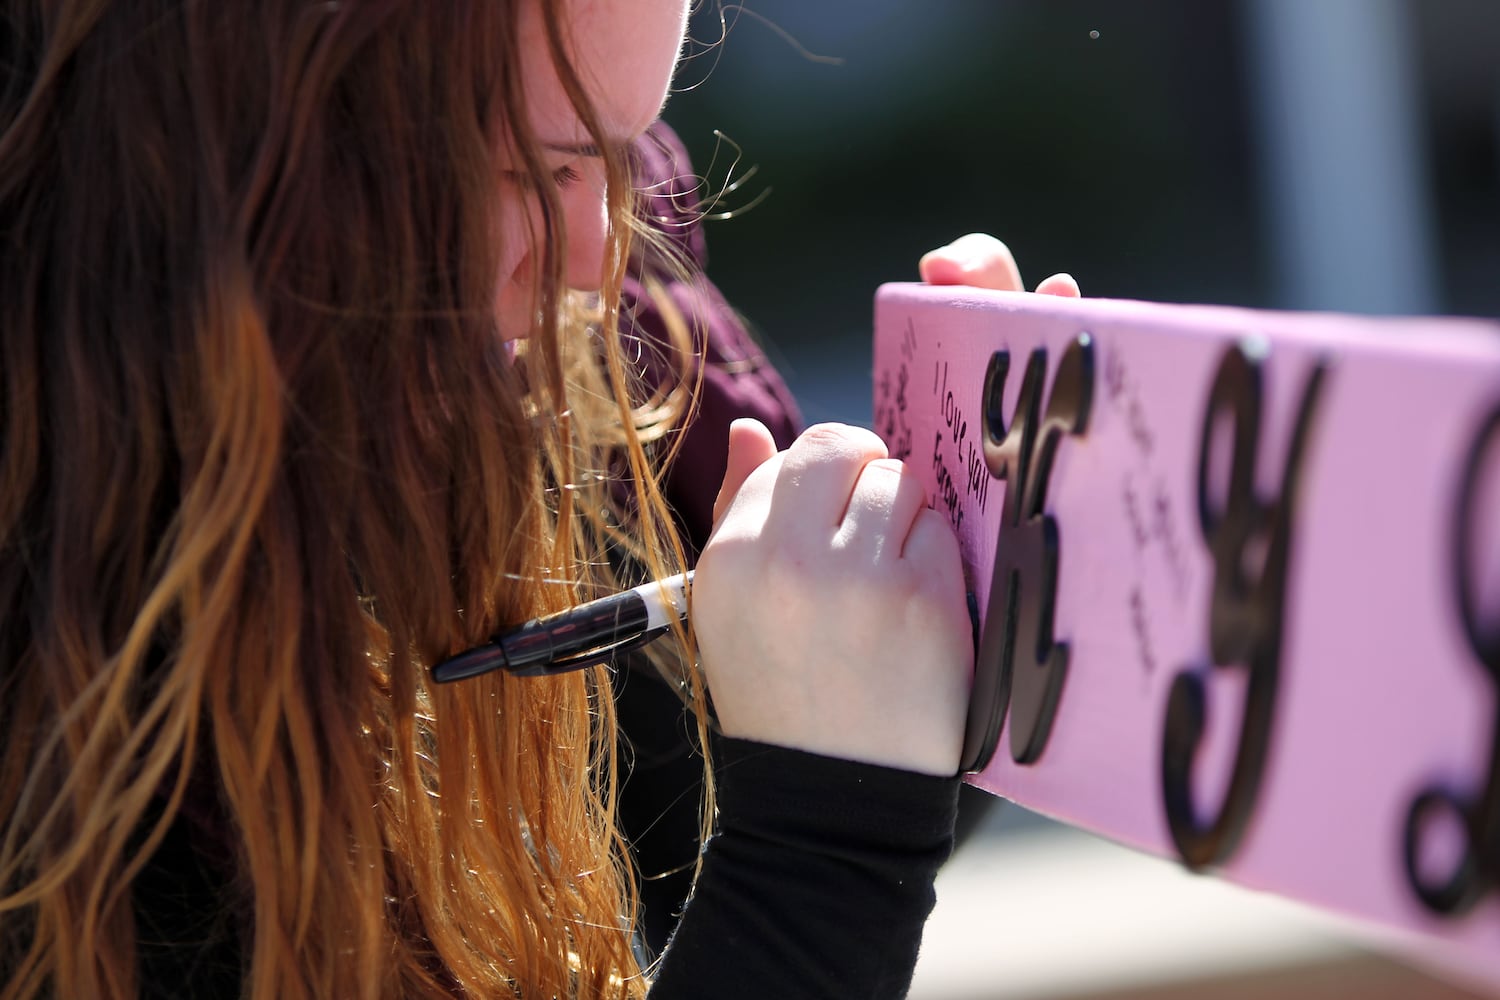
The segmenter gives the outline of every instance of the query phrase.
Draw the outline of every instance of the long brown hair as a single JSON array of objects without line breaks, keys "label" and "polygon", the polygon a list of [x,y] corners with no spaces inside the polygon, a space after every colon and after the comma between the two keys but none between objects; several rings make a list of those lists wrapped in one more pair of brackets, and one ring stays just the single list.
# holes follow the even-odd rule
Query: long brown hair
[{"label": "long brown hair", "polygon": [[[638,995],[645,989],[629,943],[633,896],[614,822],[611,699],[602,669],[544,681],[491,674],[447,689],[427,685],[426,667],[508,623],[565,606],[604,578],[595,568],[628,535],[653,573],[680,562],[632,415],[629,378],[612,335],[631,207],[625,155],[609,146],[568,63],[559,0],[540,0],[563,84],[606,156],[612,231],[604,296],[586,317],[563,290],[560,210],[523,112],[516,0],[211,3],[5,0],[0,14],[0,841],[0,996],[132,997],[140,987],[132,882],[204,788],[230,860],[222,905],[243,927],[243,989],[247,996]],[[541,310],[530,340],[513,360],[494,334],[496,150],[508,140],[535,181]],[[607,451],[626,455],[635,482],[629,533],[608,515]]]}]

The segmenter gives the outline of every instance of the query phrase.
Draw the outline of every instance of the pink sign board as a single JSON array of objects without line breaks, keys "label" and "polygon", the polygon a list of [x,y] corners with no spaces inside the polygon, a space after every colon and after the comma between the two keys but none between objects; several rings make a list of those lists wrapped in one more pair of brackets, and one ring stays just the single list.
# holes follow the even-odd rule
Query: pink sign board
[{"label": "pink sign board", "polygon": [[1340,912],[1500,983],[1500,365],[1500,324],[1448,319],[1385,319],[1092,300],[894,284],[878,291],[875,310],[874,427],[925,479],[932,501],[957,530],[981,625],[967,752],[976,785],[1064,821],[1234,881]]}]

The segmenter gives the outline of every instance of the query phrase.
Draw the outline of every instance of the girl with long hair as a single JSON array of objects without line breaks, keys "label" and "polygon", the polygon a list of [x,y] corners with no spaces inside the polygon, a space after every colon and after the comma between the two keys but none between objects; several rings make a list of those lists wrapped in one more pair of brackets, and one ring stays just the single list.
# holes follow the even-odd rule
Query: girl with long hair
[{"label": "girl with long hair", "polygon": [[867,431],[820,426],[781,452],[762,424],[736,423],[692,599],[695,636],[678,635],[681,687],[698,720],[709,719],[705,680],[724,741],[717,824],[674,944],[647,969],[633,943],[635,891],[616,814],[619,774],[610,674],[603,666],[543,680],[492,673],[447,687],[429,682],[432,665],[510,625],[686,564],[659,479],[693,403],[692,316],[681,317],[649,380],[620,336],[620,285],[650,252],[671,256],[643,213],[630,150],[658,114],[683,36],[687,0],[2,0],[0,33],[0,998],[242,995],[247,997],[809,995],[897,995],[906,988],[936,865],[948,848],[971,653],[956,543],[911,477]]}]

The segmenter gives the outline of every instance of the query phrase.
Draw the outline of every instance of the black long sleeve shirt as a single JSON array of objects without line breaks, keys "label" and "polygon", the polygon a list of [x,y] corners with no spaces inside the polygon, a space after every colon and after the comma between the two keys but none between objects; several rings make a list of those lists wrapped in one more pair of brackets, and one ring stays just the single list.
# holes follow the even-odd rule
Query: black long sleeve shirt
[{"label": "black long sleeve shirt", "polygon": [[655,1000],[692,997],[739,998],[893,998],[905,995],[914,968],[923,925],[933,905],[935,872],[951,851],[959,782],[736,740],[724,740],[719,747],[719,832],[709,841],[700,878],[664,956],[651,997]]}]

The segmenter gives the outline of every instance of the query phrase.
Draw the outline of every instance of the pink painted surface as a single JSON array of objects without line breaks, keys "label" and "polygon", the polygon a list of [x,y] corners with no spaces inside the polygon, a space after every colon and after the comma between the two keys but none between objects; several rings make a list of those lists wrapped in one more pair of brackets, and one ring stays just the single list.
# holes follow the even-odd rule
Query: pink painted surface
[{"label": "pink painted surface", "polygon": [[[1027,356],[1035,346],[1048,349],[1048,386],[1065,346],[1082,331],[1093,337],[1096,374],[1091,419],[1085,435],[1063,439],[1051,476],[1046,508],[1060,532],[1056,635],[1071,645],[1071,660],[1049,743],[1032,766],[1012,762],[1007,732],[976,784],[1046,814],[1156,854],[1176,857],[1163,808],[1161,758],[1168,690],[1177,672],[1206,665],[1213,563],[1196,516],[1198,455],[1208,391],[1225,349],[1251,336],[1268,346],[1257,486],[1268,493],[1276,489],[1304,377],[1316,359],[1328,364],[1321,405],[1307,442],[1288,573],[1280,681],[1263,780],[1244,839],[1218,873],[1232,880],[1346,914],[1500,983],[1500,889],[1461,916],[1437,917],[1417,899],[1404,869],[1402,846],[1408,808],[1425,788],[1440,785],[1477,800],[1488,778],[1497,711],[1496,684],[1465,637],[1456,605],[1450,532],[1464,466],[1483,421],[1500,403],[1500,326],[1476,321],[1347,317],[1058,298],[896,284],[876,295],[874,427],[917,469],[958,530],[971,586],[985,608],[1006,484],[984,476],[980,444],[984,374],[993,351],[1012,352],[1003,412],[1011,416]],[[1208,732],[1195,764],[1198,812],[1212,812],[1224,791],[1239,736],[1244,671],[1215,671],[1207,682]],[[1476,495],[1475,586],[1491,632],[1500,631],[1500,449],[1494,449]],[[968,477],[975,451],[981,477]]]}]

